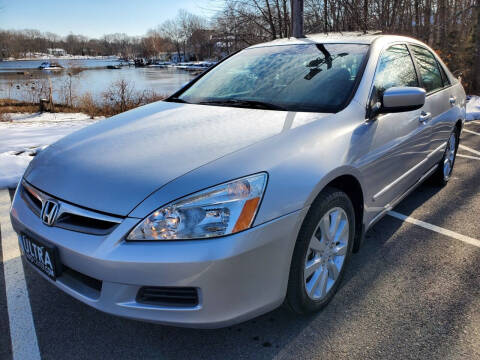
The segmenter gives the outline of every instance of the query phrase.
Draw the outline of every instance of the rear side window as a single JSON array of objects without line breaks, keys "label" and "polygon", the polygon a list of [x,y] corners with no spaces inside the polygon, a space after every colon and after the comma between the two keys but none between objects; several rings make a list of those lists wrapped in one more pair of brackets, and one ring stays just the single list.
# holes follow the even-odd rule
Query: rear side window
[{"label": "rear side window", "polygon": [[423,85],[427,93],[432,92],[439,89],[443,87],[443,83],[442,78],[438,64],[433,54],[429,50],[412,44],[411,48],[416,60],[419,67],[420,73],[422,79]]},{"label": "rear side window", "polygon": [[371,105],[373,105],[380,100],[385,90],[392,87],[418,87],[419,85],[413,61],[407,48],[406,45],[398,44],[390,47],[382,53],[375,77],[372,101]]}]

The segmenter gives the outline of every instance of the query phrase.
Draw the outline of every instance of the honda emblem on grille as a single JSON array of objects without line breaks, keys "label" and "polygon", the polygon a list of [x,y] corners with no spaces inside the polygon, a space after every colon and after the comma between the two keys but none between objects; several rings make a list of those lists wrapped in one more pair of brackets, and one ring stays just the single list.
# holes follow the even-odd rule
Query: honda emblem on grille
[{"label": "honda emblem on grille", "polygon": [[50,200],[46,200],[43,204],[41,212],[41,217],[42,221],[45,225],[52,226],[54,223],[58,214],[59,206],[59,205],[56,201]]}]

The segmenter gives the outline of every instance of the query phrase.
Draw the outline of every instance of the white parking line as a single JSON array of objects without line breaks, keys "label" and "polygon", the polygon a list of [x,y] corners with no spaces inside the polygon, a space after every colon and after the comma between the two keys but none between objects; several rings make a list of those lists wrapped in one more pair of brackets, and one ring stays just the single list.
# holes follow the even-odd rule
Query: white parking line
[{"label": "white parking line", "polygon": [[464,145],[460,144],[459,147],[460,148],[467,151],[471,152],[477,155],[480,155],[480,151],[478,151]]},{"label": "white parking line", "polygon": [[36,360],[41,358],[35,329],[31,309],[24,273],[17,237],[11,225],[9,215],[9,211],[11,203],[8,190],[0,190],[0,213],[1,241],[7,302],[7,306],[11,337],[13,360],[28,359]]},{"label": "white parking line", "polygon": [[394,211],[390,211],[387,213],[391,216],[403,221],[408,222],[413,224],[424,228],[441,234],[447,236],[451,237],[466,243],[480,248],[480,240],[475,239],[455,232],[450,230],[445,229],[435,225],[427,223],[405,215],[399,213]]},{"label": "white parking line", "polygon": [[480,133],[466,129],[463,129],[463,132],[465,132],[480,136]]},{"label": "white parking line", "polygon": [[477,157],[468,155],[458,154],[458,152],[456,156],[458,157],[471,159],[480,160],[480,157]]}]

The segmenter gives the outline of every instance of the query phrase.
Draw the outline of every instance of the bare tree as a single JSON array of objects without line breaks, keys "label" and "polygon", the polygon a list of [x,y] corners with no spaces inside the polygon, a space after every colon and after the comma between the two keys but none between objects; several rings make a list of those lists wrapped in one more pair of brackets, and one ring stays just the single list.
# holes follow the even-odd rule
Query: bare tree
[{"label": "bare tree", "polygon": [[102,95],[105,103],[111,105],[111,107],[119,110],[119,112],[123,112],[134,106],[135,93],[134,86],[131,82],[121,79],[112,84]]},{"label": "bare tree", "polygon": [[[23,57],[38,53],[46,53],[48,48],[63,48],[71,54],[96,55],[110,55],[155,57],[162,52],[190,55],[197,60],[212,57],[222,57],[250,45],[291,35],[291,0],[223,0],[223,7],[208,20],[181,10],[175,18],[166,21],[142,37],[131,37],[124,34],[108,34],[98,39],[89,39],[81,35],[73,34],[63,37],[30,29],[15,31],[0,30],[0,58]],[[452,70],[462,72],[465,85],[468,91],[480,91],[480,0],[304,0],[304,33],[381,30],[385,33],[415,36],[437,50]]]},{"label": "bare tree", "polygon": [[179,58],[180,58],[182,49],[185,42],[184,33],[179,22],[175,20],[167,20],[159,26],[158,30],[160,34],[170,40],[174,46]]}]

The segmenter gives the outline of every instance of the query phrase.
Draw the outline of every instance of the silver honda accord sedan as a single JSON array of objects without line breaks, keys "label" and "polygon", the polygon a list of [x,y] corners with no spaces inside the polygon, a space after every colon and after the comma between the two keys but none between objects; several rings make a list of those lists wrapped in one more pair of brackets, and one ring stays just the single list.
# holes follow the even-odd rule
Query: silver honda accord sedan
[{"label": "silver honda accord sedan", "polygon": [[47,147],[33,159],[17,189],[10,216],[26,261],[45,279],[73,297],[104,312],[135,319],[188,327],[221,327],[244,321],[284,304],[300,314],[321,310],[335,295],[351,256],[360,248],[364,233],[427,177],[441,186],[450,180],[465,114],[465,94],[462,86],[431,48],[412,38],[394,36],[345,34],[280,40],[249,47],[229,57],[182,88],[168,99],[129,111],[84,128]]}]

